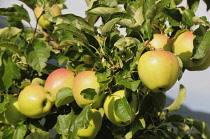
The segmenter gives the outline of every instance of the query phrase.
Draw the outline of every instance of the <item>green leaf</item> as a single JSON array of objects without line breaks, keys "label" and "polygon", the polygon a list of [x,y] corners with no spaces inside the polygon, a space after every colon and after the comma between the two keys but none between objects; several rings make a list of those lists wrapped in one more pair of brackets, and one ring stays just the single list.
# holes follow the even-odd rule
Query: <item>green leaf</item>
[{"label": "green leaf", "polygon": [[14,132],[13,139],[20,139],[25,137],[23,136],[25,136],[27,132],[27,128],[26,125],[20,125],[18,126],[17,126]]},{"label": "green leaf", "polygon": [[89,43],[86,37],[82,32],[82,31],[77,28],[66,23],[60,23],[62,24],[55,25],[58,29],[62,29],[70,32],[77,37],[76,39],[81,41],[82,42],[86,43],[87,45]]},{"label": "green leaf", "polygon": [[81,95],[86,99],[89,100],[94,100],[94,98],[95,98],[97,94],[95,89],[91,88],[87,88],[87,89],[82,90],[80,94]]},{"label": "green leaf", "polygon": [[207,126],[205,122],[193,119],[193,126],[201,133],[203,138],[209,139],[210,137],[210,131]]},{"label": "green leaf", "polygon": [[56,130],[59,134],[65,135],[69,136],[67,135],[70,135],[70,131],[71,125],[74,119],[73,118],[73,112],[70,113],[66,115],[59,115],[57,118],[57,122],[55,126]]},{"label": "green leaf", "polygon": [[180,23],[182,19],[182,16],[179,10],[175,9],[172,9],[164,8],[162,11],[167,17],[170,25],[173,26],[180,26]]},{"label": "green leaf", "polygon": [[5,130],[3,132],[2,139],[13,139],[13,135],[15,131],[15,129],[11,127],[9,127],[5,128]]},{"label": "green leaf", "polygon": [[115,48],[116,47],[121,51],[125,50],[126,47],[131,46],[137,46],[140,42],[137,38],[129,37],[124,37],[118,40],[118,41],[114,43]]},{"label": "green leaf", "polygon": [[21,75],[18,68],[16,64],[11,58],[6,56],[5,54],[4,56],[6,57],[2,57],[4,58],[3,61],[3,65],[4,71],[2,76],[1,77],[1,81],[2,79],[5,90],[8,90],[11,85],[12,85],[13,79],[18,79],[22,76]]},{"label": "green leaf", "polygon": [[0,95],[0,113],[4,112],[6,109],[6,105],[9,103],[10,99],[9,95],[7,94],[3,94],[5,95]]},{"label": "green leaf", "polygon": [[98,7],[91,9],[87,11],[88,14],[92,14],[102,16],[109,16],[114,13],[120,12],[124,12],[123,11],[120,7],[116,8],[106,7]]},{"label": "green leaf", "polygon": [[35,129],[37,130],[33,131],[28,135],[27,135],[25,139],[48,139],[49,137],[49,132],[44,131],[40,129]]},{"label": "green leaf", "polygon": [[179,93],[177,97],[171,105],[165,108],[166,110],[171,111],[169,112],[177,111],[185,100],[186,98],[186,90],[184,86],[182,85],[180,85]]},{"label": "green leaf", "polygon": [[187,3],[189,7],[190,10],[191,8],[191,11],[195,13],[196,12],[200,2],[200,0],[187,0]]},{"label": "green leaf", "polygon": [[184,118],[180,115],[172,114],[174,115],[169,115],[171,116],[167,117],[165,122],[168,123],[184,123]]},{"label": "green leaf", "polygon": [[6,28],[1,28],[0,31],[0,39],[8,39],[16,35],[17,35],[22,32],[22,29],[21,29],[14,27],[4,27]]},{"label": "green leaf", "polygon": [[55,24],[66,23],[75,27],[75,28],[79,28],[78,29],[86,32],[90,34],[95,35],[94,31],[94,27],[92,26],[81,17],[73,14],[64,14],[66,15],[62,15],[54,17],[54,21],[55,20],[58,22]]},{"label": "green leaf", "polygon": [[6,41],[0,41],[0,47],[7,48],[5,49],[11,50],[19,54],[20,56],[20,50],[18,49],[18,45],[17,45],[14,43]]},{"label": "green leaf", "polygon": [[141,32],[143,33],[143,38],[146,39],[151,39],[152,35],[152,30],[151,25],[150,21],[151,23],[150,19],[146,19],[143,24],[141,28]]},{"label": "green leaf", "polygon": [[116,24],[122,19],[120,18],[115,18],[111,20],[106,23],[103,27],[101,32],[102,36],[106,37],[107,36],[112,32],[113,32],[113,30],[115,26],[115,24]]},{"label": "green leaf", "polygon": [[[210,30],[208,30],[208,31],[203,34],[204,33],[197,35],[199,36],[196,36],[195,40],[197,45],[198,44],[199,45],[195,47],[197,47],[196,52],[193,56],[192,59],[199,59],[205,56],[206,53],[210,47],[210,40],[209,42],[210,34]],[[201,32],[202,31],[198,32],[201,33]]]},{"label": "green leaf", "polygon": [[65,105],[71,102],[68,101],[71,101],[72,98],[73,100],[73,94],[72,89],[68,87],[63,87],[65,88],[60,89],[56,95],[56,99],[55,104],[56,107],[63,105]]},{"label": "green leaf", "polygon": [[130,121],[132,117],[131,116],[131,109],[129,104],[126,98],[127,97],[122,97],[124,98],[117,99],[114,104],[114,111],[117,117],[123,121],[124,122]]},{"label": "green leaf", "polygon": [[155,107],[156,111],[161,112],[162,112],[165,106],[166,101],[166,97],[165,93],[161,92],[157,93],[153,93],[152,95],[154,104],[155,104]]},{"label": "green leaf", "polygon": [[24,20],[28,22],[30,22],[30,20],[27,10],[26,10],[22,7],[18,5],[12,5],[15,7],[4,8],[0,8],[0,15],[4,16],[8,16],[13,18],[13,20],[17,20],[19,21]]},{"label": "green leaf", "polygon": [[47,62],[50,55],[50,53],[51,47],[50,47],[45,43],[38,39],[35,39],[32,44],[31,42],[27,47],[25,52],[27,60],[27,63],[35,70],[39,72],[41,72],[44,67],[46,67],[46,62]]},{"label": "green leaf", "polygon": [[192,26],[194,25],[194,23],[192,19],[194,19],[192,18],[196,16],[195,15],[191,10],[187,9],[186,8],[183,12],[183,17],[182,15],[183,20],[187,25]]},{"label": "green leaf", "polygon": [[77,117],[75,121],[75,125],[73,131],[73,133],[71,137],[74,138],[75,138],[75,136],[77,132],[77,130],[81,129],[82,128],[86,128],[90,125],[88,121],[88,114],[90,110],[91,107],[90,104],[87,104],[80,113]]}]

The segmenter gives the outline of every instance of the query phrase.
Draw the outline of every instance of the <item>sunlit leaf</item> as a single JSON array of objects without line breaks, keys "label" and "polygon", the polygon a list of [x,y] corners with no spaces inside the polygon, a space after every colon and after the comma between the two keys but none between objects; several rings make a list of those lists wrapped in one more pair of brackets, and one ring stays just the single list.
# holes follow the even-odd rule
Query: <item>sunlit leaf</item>
[{"label": "sunlit leaf", "polygon": [[30,134],[25,137],[25,139],[44,139],[49,138],[49,132],[44,131],[40,129],[38,129],[34,132],[31,132]]},{"label": "sunlit leaf", "polygon": [[122,97],[124,98],[117,99],[114,104],[114,111],[117,117],[123,121],[124,122],[130,121],[132,117],[131,116],[131,109],[129,104],[126,98],[127,97]]},{"label": "sunlit leaf", "polygon": [[9,39],[9,38],[14,36],[18,34],[23,30],[15,27],[4,27],[6,28],[1,28],[0,31],[0,39]]},{"label": "sunlit leaf", "polygon": [[56,100],[55,103],[56,107],[63,105],[65,105],[73,101],[73,94],[72,89],[68,87],[65,87],[61,89],[57,92],[56,96]]},{"label": "sunlit leaf", "polygon": [[197,120],[193,119],[193,126],[201,133],[203,138],[208,138],[206,139],[210,138],[210,131],[206,124],[207,123],[205,123],[202,121]]},{"label": "sunlit leaf", "polygon": [[102,31],[102,36],[106,37],[107,36],[111,33],[115,26],[115,24],[116,24],[122,19],[118,18],[115,18],[109,21],[103,26]]},{"label": "sunlit leaf", "polygon": [[86,12],[89,14],[93,14],[102,16],[106,16],[110,15],[114,13],[120,12],[124,12],[123,11],[121,8],[117,8],[105,7],[97,7],[92,9],[91,9]]},{"label": "sunlit leaf", "polygon": [[186,90],[184,86],[182,85],[180,85],[179,93],[175,100],[174,101],[171,105],[165,108],[167,110],[171,112],[176,111],[177,111],[185,100],[186,98]]},{"label": "sunlit leaf", "polygon": [[21,125],[17,126],[14,132],[13,139],[24,138],[27,132],[27,128],[26,125]]}]

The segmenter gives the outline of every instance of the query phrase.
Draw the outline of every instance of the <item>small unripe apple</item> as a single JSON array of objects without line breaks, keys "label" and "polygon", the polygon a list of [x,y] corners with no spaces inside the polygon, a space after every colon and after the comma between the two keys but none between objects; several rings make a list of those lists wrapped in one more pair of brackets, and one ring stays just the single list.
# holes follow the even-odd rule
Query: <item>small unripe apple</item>
[{"label": "small unripe apple", "polygon": [[150,42],[150,46],[153,48],[158,49],[162,49],[167,51],[171,51],[172,47],[172,40],[167,36],[160,34],[155,34],[154,33],[153,38]]},{"label": "small unripe apple", "polygon": [[18,101],[18,98],[14,96],[10,95],[9,98],[10,100],[9,105],[7,105],[6,109],[7,110],[2,113],[1,114],[0,119],[0,123],[8,124],[10,125],[15,123],[16,122],[23,120],[25,120],[27,117],[20,112]]},{"label": "small unripe apple", "polygon": [[73,88],[72,86],[73,94],[74,98],[79,107],[83,108],[84,106],[85,108],[85,105],[90,103],[94,103],[94,100],[90,100],[86,99],[80,94],[84,89],[88,89],[88,88],[92,89],[96,89],[100,87],[99,83],[97,81],[97,77],[95,75],[95,71],[83,71],[79,73],[75,76],[73,83]]},{"label": "small unripe apple", "polygon": [[[52,23],[52,22],[47,19],[45,19],[44,15],[47,13],[43,13],[44,11],[44,10],[42,7],[38,6],[34,9],[35,16],[37,20],[39,17],[38,23],[42,28],[51,30],[53,28]],[[53,6],[52,13],[50,13],[50,15],[54,16],[52,17],[57,16],[61,14],[61,10],[59,6],[56,4],[54,5]],[[45,11],[46,12],[51,12],[49,11]]]},{"label": "small unripe apple", "polygon": [[18,102],[20,111],[26,116],[30,118],[39,118],[43,117],[49,113],[51,109],[52,105],[51,101],[49,100],[48,99],[48,95],[42,86],[37,84],[31,84],[27,86],[20,92],[20,93],[18,97]]},{"label": "small unripe apple", "polygon": [[138,104],[137,98],[135,94],[133,93],[132,92],[132,97],[130,103],[129,103],[131,110],[131,119],[129,121],[125,122],[122,121],[115,113],[114,107],[115,103],[115,101],[121,98],[126,97],[126,92],[124,90],[120,90],[113,93],[114,94],[109,94],[105,99],[103,107],[104,108],[104,112],[107,118],[114,124],[118,126],[125,126],[131,124],[134,120],[136,116],[136,114],[135,116],[137,110]]},{"label": "small unripe apple", "polygon": [[88,114],[88,119],[90,126],[87,128],[83,128],[78,130],[77,132],[77,136],[82,137],[89,138],[87,139],[92,139],[97,135],[101,128],[102,124],[102,117],[100,113],[97,109],[90,109],[89,113]]},{"label": "small unripe apple", "polygon": [[[61,68],[56,70],[55,70],[51,73],[50,74],[47,78],[44,86],[45,91],[47,91],[50,95],[49,100],[54,103],[56,100],[56,95],[59,90],[65,87],[68,87],[72,89],[73,82],[74,78],[74,72],[71,71],[71,70],[63,68]],[[66,103],[70,103],[74,101],[74,97],[72,96],[73,97],[68,97],[67,100],[65,100]]]},{"label": "small unripe apple", "polygon": [[140,58],[138,64],[138,73],[142,82],[146,87],[155,92],[163,92],[168,90],[174,85],[178,78],[180,71],[180,67],[178,59],[174,54],[168,51],[162,50],[156,50],[154,51],[148,51],[143,54]]},{"label": "small unripe apple", "polygon": [[183,33],[178,36],[175,40],[172,46],[172,52],[177,55],[179,56],[183,63],[184,68],[185,67],[188,67],[190,60],[193,54],[193,52],[194,46],[193,41],[195,37],[196,36],[194,36],[192,31],[187,31]]}]

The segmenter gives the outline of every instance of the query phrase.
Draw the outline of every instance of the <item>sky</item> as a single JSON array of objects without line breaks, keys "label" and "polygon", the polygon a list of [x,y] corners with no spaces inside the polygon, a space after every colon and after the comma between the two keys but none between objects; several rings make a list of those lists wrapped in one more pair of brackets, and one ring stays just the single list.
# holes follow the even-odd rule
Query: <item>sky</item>
[{"label": "sky", "polygon": [[[185,71],[185,72],[181,80],[176,83],[173,88],[172,88],[167,92],[166,93],[167,96],[173,99],[175,99],[178,94],[180,84],[184,85],[187,91],[187,97],[184,103],[183,104],[193,111],[198,111],[208,113],[210,114],[210,68],[204,71],[192,71],[194,72]],[[85,17],[85,11],[87,10],[87,6],[86,5],[85,0],[66,0],[66,3],[67,9],[63,10],[62,11],[63,14],[72,13],[82,17]],[[206,7],[203,1],[202,0],[196,13],[197,16],[206,16],[208,20],[209,22],[210,20],[210,9],[207,13],[206,11]],[[1,2],[0,8],[4,8],[9,7],[14,4],[23,4],[17,0],[0,0],[0,4]],[[30,9],[25,6],[24,7],[29,11],[31,18],[32,22],[31,23],[34,28],[35,26],[35,19],[31,9]],[[186,0],[185,0],[179,5],[184,5],[186,4]]]}]

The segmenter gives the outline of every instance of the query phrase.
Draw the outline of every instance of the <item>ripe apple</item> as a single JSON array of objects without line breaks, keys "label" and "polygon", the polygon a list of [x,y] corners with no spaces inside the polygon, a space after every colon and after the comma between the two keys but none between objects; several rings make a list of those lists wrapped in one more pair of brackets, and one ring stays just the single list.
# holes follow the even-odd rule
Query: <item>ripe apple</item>
[{"label": "ripe apple", "polygon": [[201,59],[203,62],[203,63],[197,66],[187,67],[187,70],[192,71],[202,71],[207,69],[210,65],[210,49],[209,49],[205,56]]},{"label": "ripe apple", "polygon": [[143,54],[140,58],[138,64],[138,73],[142,82],[146,87],[155,92],[163,92],[168,90],[174,85],[178,78],[180,71],[180,67],[178,59],[173,53],[168,51],[162,50],[156,50],[154,51],[148,51]]},{"label": "ripe apple", "polygon": [[30,118],[39,118],[43,117],[49,113],[51,109],[52,105],[51,101],[49,100],[48,99],[48,95],[42,86],[37,84],[31,84],[27,86],[20,92],[18,99],[19,106],[21,113],[22,113],[26,116]]},{"label": "ripe apple", "polygon": [[[39,17],[38,23],[41,27],[45,29],[49,29],[51,30],[53,26],[52,27],[52,22],[47,19],[45,19],[44,15],[45,17],[46,13],[43,14],[44,10],[42,7],[38,6],[34,9],[35,16],[37,20]],[[59,6],[56,4],[55,5],[54,4],[52,8],[51,6],[52,10],[52,14],[51,12],[50,15],[55,16],[57,16],[61,14],[61,10]],[[49,12],[51,11],[46,11]]]},{"label": "ripe apple", "polygon": [[[71,71],[71,70],[63,68],[59,68],[61,69],[58,69],[54,71],[47,77],[44,87],[45,91],[47,91],[50,95],[49,100],[54,103],[55,103],[56,99],[56,95],[58,91],[62,88],[67,87],[72,88],[74,77],[74,72]],[[74,101],[74,97],[73,96],[71,97],[67,97],[66,100],[64,100],[66,104],[70,103]]]},{"label": "ripe apple", "polygon": [[124,122],[120,119],[118,117],[115,113],[114,109],[114,105],[116,100],[122,98],[126,96],[126,92],[124,90],[120,90],[113,93],[114,94],[109,94],[105,99],[103,107],[104,108],[104,112],[107,118],[114,124],[118,126],[124,126],[128,125],[133,122],[136,116],[136,114],[135,116],[137,110],[138,104],[137,98],[135,94],[133,92],[132,95],[131,102],[129,103],[131,110],[131,120],[126,122]]},{"label": "ripe apple", "polygon": [[172,46],[172,52],[177,55],[179,56],[183,63],[183,66],[186,67],[190,64],[190,62],[189,64],[191,58],[193,54],[193,52],[194,46],[193,41],[195,37],[196,36],[194,36],[192,31],[187,31],[183,33],[178,36],[175,40]]},{"label": "ripe apple", "polygon": [[89,113],[88,114],[88,119],[90,126],[87,128],[83,128],[78,130],[77,132],[77,136],[81,137],[90,138],[88,139],[93,139],[97,134],[100,130],[102,125],[102,117],[100,113],[97,109],[90,109]]},{"label": "ripe apple", "polygon": [[[83,97],[80,93],[82,92],[82,90],[90,88],[92,89],[96,89],[100,87],[99,83],[97,81],[97,77],[95,75],[95,71],[83,71],[79,73],[75,76],[73,83],[73,85],[72,89],[74,98],[79,107],[83,108],[84,106],[85,108],[85,105],[90,103],[94,103],[94,100],[88,100]],[[95,102],[97,102],[96,100]]]},{"label": "ripe apple", "polygon": [[155,34],[154,33],[153,38],[150,42],[150,46],[153,48],[158,49],[162,49],[167,51],[171,51],[172,47],[172,40],[167,36],[160,34]]},{"label": "ripe apple", "polygon": [[1,115],[0,118],[0,123],[8,124],[10,125],[15,123],[16,122],[23,120],[25,120],[27,117],[20,112],[18,101],[18,98],[14,96],[10,95],[9,97],[10,101],[8,105],[6,106],[6,110],[4,112],[0,114]]}]

